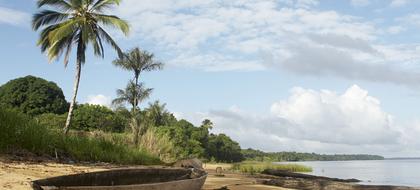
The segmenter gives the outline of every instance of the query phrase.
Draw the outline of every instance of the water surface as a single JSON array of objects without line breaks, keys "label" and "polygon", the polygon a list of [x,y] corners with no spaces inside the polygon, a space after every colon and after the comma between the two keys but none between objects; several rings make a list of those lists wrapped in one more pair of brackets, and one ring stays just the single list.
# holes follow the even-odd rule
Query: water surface
[{"label": "water surface", "polygon": [[420,160],[416,159],[411,160],[380,160],[358,161],[318,161],[294,162],[296,163],[312,167],[313,171],[308,174],[330,177],[347,179],[350,178],[355,178],[363,181],[362,184],[389,185],[400,185],[405,186],[420,187]]}]

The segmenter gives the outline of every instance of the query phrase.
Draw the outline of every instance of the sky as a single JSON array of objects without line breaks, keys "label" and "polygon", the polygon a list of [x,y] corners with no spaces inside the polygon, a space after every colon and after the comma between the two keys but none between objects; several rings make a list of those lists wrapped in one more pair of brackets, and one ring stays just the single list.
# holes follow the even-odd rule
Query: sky
[{"label": "sky", "polygon": [[[186,119],[198,125],[205,118],[211,119],[215,125],[213,133],[227,133],[244,148],[255,148],[267,151],[290,151],[328,153],[354,153],[377,154],[389,157],[420,156],[420,70],[420,1],[406,0],[236,0],[229,1],[210,0],[123,0],[121,5],[108,11],[130,22],[131,30],[128,38],[117,31],[109,30],[123,50],[127,50],[137,46],[154,54],[156,59],[165,63],[165,70],[145,73],[140,78],[147,86],[155,89],[149,101],[159,100],[167,104],[168,110],[175,113],[176,117]],[[38,34],[30,25],[32,15],[38,10],[34,0],[0,0],[0,52],[1,58],[0,85],[14,78],[32,75],[56,82],[63,90],[67,100],[71,98],[74,75],[74,58],[66,69],[61,60],[49,63],[46,57],[36,45]],[[84,67],[77,102],[109,106],[118,88],[122,88],[133,75],[110,64],[117,56],[108,46],[104,59],[94,57],[90,50]]]}]

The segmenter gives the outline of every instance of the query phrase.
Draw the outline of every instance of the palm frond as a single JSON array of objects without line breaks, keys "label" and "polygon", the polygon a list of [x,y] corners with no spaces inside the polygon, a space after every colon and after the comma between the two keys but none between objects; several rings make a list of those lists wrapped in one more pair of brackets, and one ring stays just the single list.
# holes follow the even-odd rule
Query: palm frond
[{"label": "palm frond", "polygon": [[106,42],[110,44],[113,49],[117,51],[119,57],[123,57],[124,55],[122,51],[115,41],[112,38],[102,27],[98,26],[98,34],[104,39],[105,39]]},{"label": "palm frond", "polygon": [[103,25],[111,27],[120,29],[125,35],[128,35],[129,31],[129,24],[125,21],[114,15],[95,14],[93,14],[95,18],[98,22],[103,24]]},{"label": "palm frond", "polygon": [[109,8],[113,5],[119,5],[120,1],[121,0],[97,0],[96,3],[95,2],[91,8],[91,10],[97,12],[101,12],[105,9]]},{"label": "palm frond", "polygon": [[37,3],[38,8],[45,6],[52,6],[57,7],[63,10],[68,10],[72,9],[72,6],[68,1],[64,0],[38,0]]},{"label": "palm frond", "polygon": [[32,21],[32,26],[34,30],[38,30],[40,26],[51,24],[55,24],[69,18],[69,14],[50,10],[44,10],[40,12],[35,14],[34,15]]}]

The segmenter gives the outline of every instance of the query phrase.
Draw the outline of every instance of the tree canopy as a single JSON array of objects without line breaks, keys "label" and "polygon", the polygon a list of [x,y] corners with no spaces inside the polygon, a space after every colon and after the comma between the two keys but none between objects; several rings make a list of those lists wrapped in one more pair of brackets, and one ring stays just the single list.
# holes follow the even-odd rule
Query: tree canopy
[{"label": "tree canopy", "polygon": [[65,113],[68,108],[68,104],[66,101],[61,88],[57,86],[54,82],[50,82],[44,79],[33,76],[25,76],[27,77],[18,78],[10,81],[0,87],[0,106],[11,109],[15,109],[20,111],[29,115],[37,115],[45,113],[50,113],[61,114]]}]

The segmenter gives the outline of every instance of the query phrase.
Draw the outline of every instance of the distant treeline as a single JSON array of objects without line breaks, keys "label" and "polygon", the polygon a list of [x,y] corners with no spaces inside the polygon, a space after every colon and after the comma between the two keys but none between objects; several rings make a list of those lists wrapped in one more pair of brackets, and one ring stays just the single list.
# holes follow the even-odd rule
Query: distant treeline
[{"label": "distant treeline", "polygon": [[323,154],[309,153],[287,152],[264,152],[259,150],[249,149],[243,149],[242,154],[246,160],[259,161],[334,161],[357,160],[383,160],[385,157],[377,155],[359,154],[337,154],[331,155]]}]

